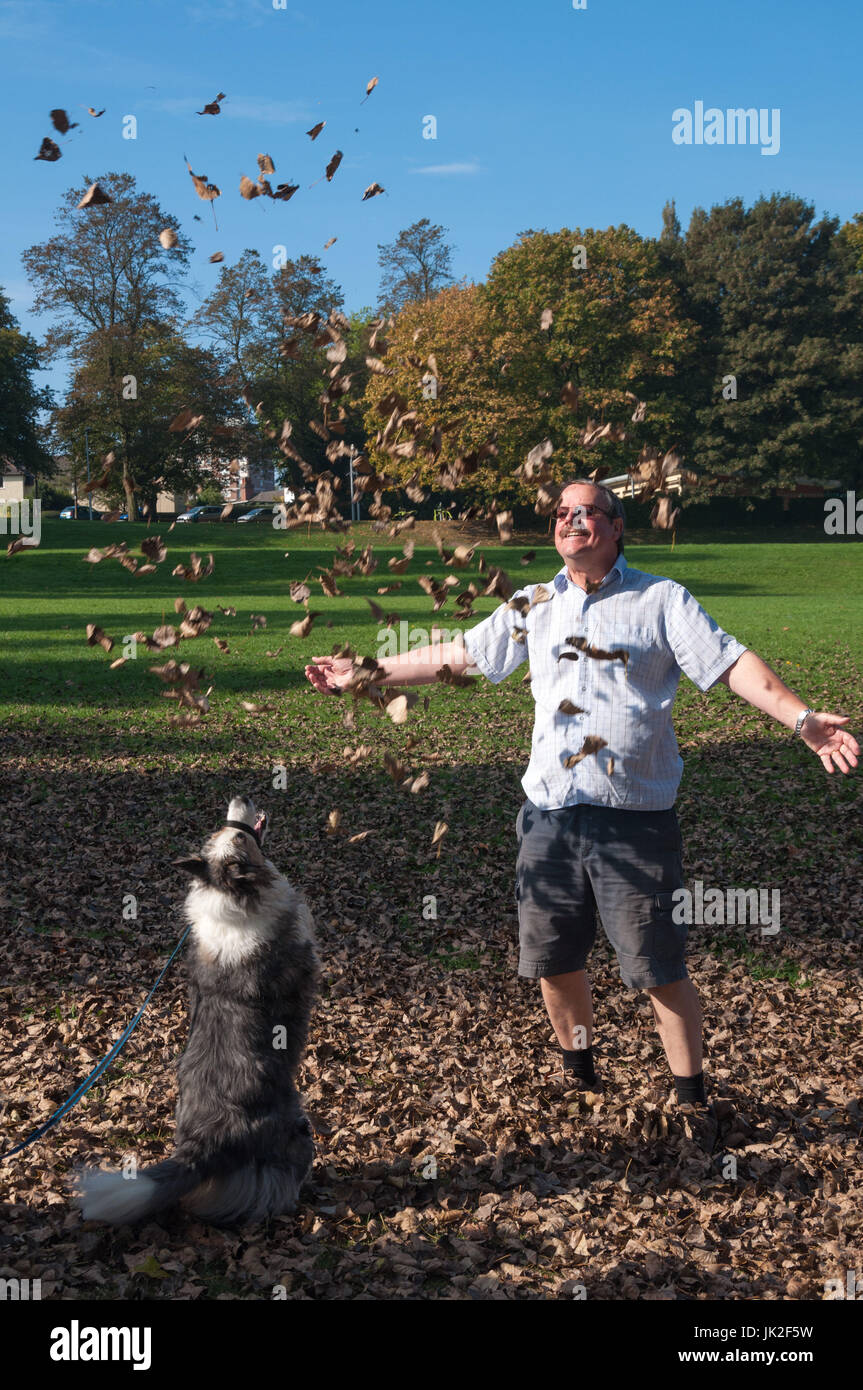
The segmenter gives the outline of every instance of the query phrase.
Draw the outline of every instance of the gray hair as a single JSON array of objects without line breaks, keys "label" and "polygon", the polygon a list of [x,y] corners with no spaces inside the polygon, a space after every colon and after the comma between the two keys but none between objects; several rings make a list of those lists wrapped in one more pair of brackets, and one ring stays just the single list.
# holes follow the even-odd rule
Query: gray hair
[{"label": "gray hair", "polygon": [[617,555],[623,554],[624,550],[625,514],[622,500],[609,489],[600,483],[593,482],[589,478],[577,477],[566,482],[562,485],[561,492],[574,485],[584,485],[595,489],[601,494],[610,520],[614,520],[619,517],[623,522],[623,527],[617,542]]}]

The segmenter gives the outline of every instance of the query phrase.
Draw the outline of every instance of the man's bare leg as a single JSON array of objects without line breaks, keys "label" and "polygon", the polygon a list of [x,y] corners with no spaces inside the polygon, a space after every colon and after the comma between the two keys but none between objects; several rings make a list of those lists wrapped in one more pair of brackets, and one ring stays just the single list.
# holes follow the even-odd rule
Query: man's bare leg
[{"label": "man's bare leg", "polygon": [[691,979],[687,978],[674,983],[649,989],[656,1025],[672,1074],[680,1077],[697,1075],[702,1069],[702,1013],[699,998]]},{"label": "man's bare leg", "polygon": [[541,990],[548,1014],[558,1040],[564,1050],[582,1050],[591,1046],[593,1039],[593,1013],[590,982],[586,969],[541,978]]}]

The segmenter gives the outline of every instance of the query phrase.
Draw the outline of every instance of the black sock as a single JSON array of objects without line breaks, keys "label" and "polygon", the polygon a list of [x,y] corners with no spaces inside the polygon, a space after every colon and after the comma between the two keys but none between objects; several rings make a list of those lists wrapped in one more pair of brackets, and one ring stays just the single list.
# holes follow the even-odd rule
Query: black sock
[{"label": "black sock", "polygon": [[685,1077],[677,1076],[672,1074],[678,1097],[679,1103],[697,1103],[706,1104],[706,1097],[704,1083],[704,1074],[701,1070],[697,1075]]},{"label": "black sock", "polygon": [[574,1075],[588,1083],[596,1082],[597,1078],[595,1072],[592,1046],[584,1049],[567,1050],[562,1048],[565,1071]]}]

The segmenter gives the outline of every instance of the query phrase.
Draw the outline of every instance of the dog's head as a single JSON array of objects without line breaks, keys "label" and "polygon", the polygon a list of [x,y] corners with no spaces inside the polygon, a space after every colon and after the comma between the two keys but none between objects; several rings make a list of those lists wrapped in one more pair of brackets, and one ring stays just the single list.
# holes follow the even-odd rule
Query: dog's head
[{"label": "dog's head", "polygon": [[191,874],[203,883],[240,900],[254,898],[262,888],[273,882],[274,874],[263,853],[263,841],[269,824],[265,811],[258,812],[252,799],[246,796],[233,797],[229,804],[224,826],[209,837],[199,855],[183,857],[174,861],[175,866]]}]

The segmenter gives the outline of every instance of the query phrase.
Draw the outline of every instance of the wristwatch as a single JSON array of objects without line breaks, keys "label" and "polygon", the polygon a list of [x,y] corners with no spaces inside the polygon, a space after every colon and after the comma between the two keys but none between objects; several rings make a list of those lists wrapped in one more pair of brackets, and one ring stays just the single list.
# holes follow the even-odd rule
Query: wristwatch
[{"label": "wristwatch", "polygon": [[806,718],[816,712],[811,708],[803,711],[798,717],[795,726],[794,732],[795,736],[799,736],[801,733],[803,724]]}]

